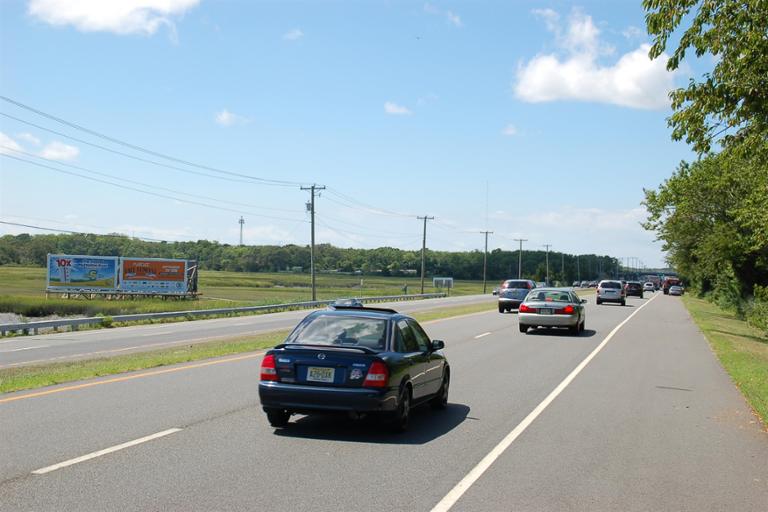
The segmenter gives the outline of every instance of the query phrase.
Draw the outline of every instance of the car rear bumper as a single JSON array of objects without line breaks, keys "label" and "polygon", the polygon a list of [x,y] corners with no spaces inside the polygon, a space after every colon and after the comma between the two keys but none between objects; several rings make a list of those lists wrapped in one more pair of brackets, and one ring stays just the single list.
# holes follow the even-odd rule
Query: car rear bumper
[{"label": "car rear bumper", "polygon": [[506,307],[510,307],[518,310],[520,304],[522,303],[523,299],[505,298],[499,298],[498,302],[500,306]]},{"label": "car rear bumper", "polygon": [[613,302],[620,303],[625,301],[626,297],[622,296],[618,297],[614,296],[609,297],[603,296],[598,295],[596,299],[602,302]]},{"label": "car rear bumper", "polygon": [[531,313],[519,313],[519,322],[521,325],[550,327],[573,327],[577,326],[579,322],[579,318],[578,314],[568,315],[562,314],[542,315]]},{"label": "car rear bumper", "polygon": [[394,411],[397,405],[397,390],[380,390],[368,388],[343,388],[280,383],[281,382],[259,382],[259,395],[262,407],[285,409],[296,412],[329,411],[378,412]]}]

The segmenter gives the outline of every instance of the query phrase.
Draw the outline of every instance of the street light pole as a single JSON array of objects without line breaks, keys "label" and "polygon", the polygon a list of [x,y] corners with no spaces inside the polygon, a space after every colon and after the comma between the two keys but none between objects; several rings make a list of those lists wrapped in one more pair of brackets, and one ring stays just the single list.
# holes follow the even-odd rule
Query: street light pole
[{"label": "street light pole", "polygon": [[543,244],[543,245],[546,249],[546,286],[550,286],[549,279],[549,266],[548,259],[549,249],[551,246],[551,244]]},{"label": "street light pole", "polygon": [[522,278],[521,268],[522,270],[522,243],[528,239],[514,239],[514,240],[519,242],[519,258],[518,275],[518,279]]}]

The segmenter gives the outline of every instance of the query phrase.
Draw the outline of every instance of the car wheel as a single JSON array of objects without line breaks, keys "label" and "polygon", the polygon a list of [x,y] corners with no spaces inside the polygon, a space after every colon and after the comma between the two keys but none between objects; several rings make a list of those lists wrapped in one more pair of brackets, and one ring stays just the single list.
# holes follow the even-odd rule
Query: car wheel
[{"label": "car wheel", "polygon": [[519,331],[522,333],[527,333],[528,331],[528,326],[521,324],[519,326]]},{"label": "car wheel", "polygon": [[598,298],[597,300],[596,298],[596,303],[597,305],[601,305],[602,303],[602,301]]},{"label": "car wheel", "polygon": [[585,330],[585,320],[582,320],[581,325],[580,323],[579,331],[583,333]]},{"label": "car wheel", "polygon": [[505,311],[506,310],[502,307],[504,306],[499,306],[498,309],[499,313],[504,313]]},{"label": "car wheel", "polygon": [[621,306],[626,306],[626,301],[624,300],[621,301]]},{"label": "car wheel", "polygon": [[406,431],[409,424],[411,396],[409,388],[405,386],[398,401],[398,406],[391,424],[391,427],[393,431],[398,433]]},{"label": "car wheel", "polygon": [[578,335],[580,331],[579,330],[579,326],[578,324],[575,326],[568,327],[569,334],[574,335]]},{"label": "car wheel", "polygon": [[450,380],[450,373],[448,369],[446,369],[442,384],[440,389],[437,394],[434,398],[430,400],[430,405],[433,409],[438,410],[442,410],[447,409]]},{"label": "car wheel", "polygon": [[267,409],[266,412],[268,420],[271,426],[276,427],[283,427],[287,426],[291,414],[287,411],[282,409]]}]

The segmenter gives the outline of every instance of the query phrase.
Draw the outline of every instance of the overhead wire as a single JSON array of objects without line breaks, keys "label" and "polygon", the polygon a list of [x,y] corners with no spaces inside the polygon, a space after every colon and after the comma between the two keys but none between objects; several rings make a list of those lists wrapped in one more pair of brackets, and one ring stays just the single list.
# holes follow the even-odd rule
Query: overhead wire
[{"label": "overhead wire", "polygon": [[144,237],[129,236],[125,234],[110,233],[104,234],[92,233],[70,230],[45,227],[22,223],[11,222],[0,220],[0,224],[22,227],[60,233],[87,235],[91,235],[113,237],[125,237],[154,242],[170,242],[166,240],[152,238]]},{"label": "overhead wire", "polygon": [[61,173],[78,177],[92,181],[107,184],[119,188],[133,191],[149,195],[204,207],[214,209],[248,215],[263,218],[296,222],[297,219],[258,214],[244,210],[238,210],[185,199],[161,194],[132,187],[89,176],[84,175],[36,162],[28,160],[4,153],[0,153],[1,156],[29,164],[48,169]]},{"label": "overhead wire", "polygon": [[[85,172],[125,182],[147,187],[149,186],[142,182],[122,177],[117,177],[113,175],[60,161],[47,158],[10,147],[8,146],[0,145],[0,149],[4,149],[30,157],[75,169]],[[164,187],[152,184],[151,188],[165,191],[180,195],[201,199],[210,200],[219,203],[274,211],[291,212],[296,212],[296,210],[259,206],[247,203],[241,203],[227,199],[227,200],[204,195],[193,194]]]},{"label": "overhead wire", "polygon": [[221,174],[240,177],[264,184],[295,187],[303,185],[304,183],[291,181],[262,178],[238,172],[229,171],[179,158],[124,141],[97,131],[90,129],[78,124],[53,115],[15,100],[6,96],[0,95],[0,99],[21,108],[56,122],[70,127],[88,134],[131,149],[185,165]]}]

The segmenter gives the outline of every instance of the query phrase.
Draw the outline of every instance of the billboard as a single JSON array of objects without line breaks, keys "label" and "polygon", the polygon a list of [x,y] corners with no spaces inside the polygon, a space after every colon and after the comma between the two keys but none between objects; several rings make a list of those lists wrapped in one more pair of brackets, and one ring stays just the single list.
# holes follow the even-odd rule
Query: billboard
[{"label": "billboard", "polygon": [[175,260],[151,258],[122,258],[122,262],[120,274],[120,290],[124,292],[161,294],[187,294],[186,260]]},{"label": "billboard", "polygon": [[47,258],[47,277],[46,290],[53,292],[80,292],[84,291],[103,292],[113,292],[117,289],[118,267],[118,258],[110,256],[55,255],[49,254]]}]

